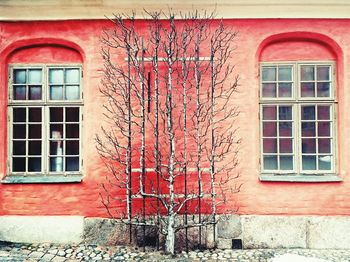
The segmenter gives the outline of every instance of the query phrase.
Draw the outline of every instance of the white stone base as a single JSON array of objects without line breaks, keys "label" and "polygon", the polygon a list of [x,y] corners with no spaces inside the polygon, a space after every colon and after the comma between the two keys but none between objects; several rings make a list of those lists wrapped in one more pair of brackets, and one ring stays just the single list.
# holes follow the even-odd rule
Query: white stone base
[{"label": "white stone base", "polygon": [[0,241],[31,243],[43,243],[47,242],[52,243],[78,243],[82,242],[84,219],[82,216],[0,216]]}]

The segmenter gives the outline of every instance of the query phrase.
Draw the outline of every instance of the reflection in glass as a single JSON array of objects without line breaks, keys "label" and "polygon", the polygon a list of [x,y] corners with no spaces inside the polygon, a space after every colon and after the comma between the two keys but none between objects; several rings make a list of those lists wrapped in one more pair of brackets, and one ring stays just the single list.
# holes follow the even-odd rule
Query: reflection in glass
[{"label": "reflection in glass", "polygon": [[329,120],[330,118],[330,106],[326,105],[327,106],[320,106],[320,104],[317,108],[318,111],[317,116],[318,120]]},{"label": "reflection in glass", "polygon": [[315,120],[315,106],[303,106],[301,107],[302,111],[302,120]]},{"label": "reflection in glass", "polygon": [[330,134],[330,122],[318,122],[318,136],[322,137],[324,136],[328,136],[329,138]]},{"label": "reflection in glass", "polygon": [[318,152],[321,153],[331,153],[331,139],[329,138],[319,138],[318,141]]},{"label": "reflection in glass", "polygon": [[63,149],[62,151],[63,141],[61,140],[58,140],[54,141],[50,141],[50,155],[63,155]]},{"label": "reflection in glass", "polygon": [[274,67],[263,67],[262,72],[262,81],[276,81],[276,68]]},{"label": "reflection in glass", "polygon": [[276,97],[276,84],[274,83],[263,83],[263,87],[261,88],[263,88],[262,93],[263,97]]},{"label": "reflection in glass", "polygon": [[291,97],[292,95],[292,83],[279,83],[279,97]]},{"label": "reflection in glass", "polygon": [[15,69],[14,72],[14,83],[17,84],[25,84],[26,82],[26,70],[24,69]]},{"label": "reflection in glass", "polygon": [[303,155],[302,158],[302,169],[305,170],[316,170],[316,156],[309,156]]},{"label": "reflection in glass", "polygon": [[311,81],[315,80],[314,77],[314,66],[309,66],[303,65],[305,66],[301,66],[301,81]]},{"label": "reflection in glass", "polygon": [[316,153],[316,139],[302,139],[302,153]]},{"label": "reflection in glass", "polygon": [[63,136],[63,124],[50,124],[50,138],[57,139],[61,139]]},{"label": "reflection in glass", "polygon": [[64,69],[49,69],[49,83],[52,84],[62,84],[64,83],[63,70]]},{"label": "reflection in glass", "polygon": [[320,97],[329,97],[330,95],[330,83],[328,82],[321,82],[317,83],[317,96]]},{"label": "reflection in glass", "polygon": [[292,139],[280,139],[279,142],[279,149],[280,153],[293,153],[293,148]]},{"label": "reflection in glass", "polygon": [[314,83],[301,83],[301,96],[304,97],[314,97],[315,95],[315,88]]},{"label": "reflection in glass", "polygon": [[280,156],[280,169],[283,170],[293,170],[293,156]]},{"label": "reflection in glass", "polygon": [[65,96],[67,100],[78,100],[80,97],[80,93],[79,86],[77,85],[72,86],[74,85],[70,86],[66,86],[65,93],[66,91],[66,96]]},{"label": "reflection in glass", "polygon": [[263,161],[264,169],[267,170],[276,170],[277,168],[277,156],[272,155],[270,156],[265,156],[267,155],[263,156]]},{"label": "reflection in glass", "polygon": [[14,91],[14,100],[26,100],[26,86],[14,86],[13,93]]},{"label": "reflection in glass", "polygon": [[50,157],[50,171],[53,172],[62,172],[63,170],[63,157]]},{"label": "reflection in glass", "polygon": [[29,89],[29,100],[41,100],[41,88],[42,90],[41,86],[30,86]]},{"label": "reflection in glass", "polygon": [[57,85],[53,86],[52,84],[50,87],[50,99],[53,100],[63,100],[63,86]]},{"label": "reflection in glass", "polygon": [[325,81],[330,80],[330,67],[328,66],[318,66],[317,69],[317,79],[318,81],[322,80],[320,81]]},{"label": "reflection in glass", "polygon": [[79,75],[79,69],[66,69],[65,72],[65,83],[72,84],[70,83],[76,84],[80,82],[79,79],[80,78]]},{"label": "reflection in glass", "polygon": [[281,81],[291,81],[292,79],[292,67],[288,66],[289,67],[279,67],[278,74],[278,80]]},{"label": "reflection in glass", "polygon": [[280,106],[279,109],[279,120],[292,120],[292,107],[290,106]]},{"label": "reflection in glass", "polygon": [[319,169],[322,170],[331,170],[332,160],[332,156],[328,155],[321,155],[323,156],[318,156],[318,161]]},{"label": "reflection in glass", "polygon": [[263,136],[266,137],[276,137],[277,135],[277,126],[276,122],[264,122],[263,125]]},{"label": "reflection in glass", "polygon": [[263,138],[263,153],[277,153],[277,139],[269,139],[265,138],[264,140]]},{"label": "reflection in glass", "polygon": [[284,137],[291,137],[292,135],[292,122],[279,122],[279,136]]},{"label": "reflection in glass", "polygon": [[302,136],[305,137],[315,137],[316,135],[316,133],[315,122],[303,122],[302,125]]},{"label": "reflection in glass", "polygon": [[41,69],[30,69],[29,72],[29,79],[28,83],[31,84],[41,84],[42,80],[41,73]]}]

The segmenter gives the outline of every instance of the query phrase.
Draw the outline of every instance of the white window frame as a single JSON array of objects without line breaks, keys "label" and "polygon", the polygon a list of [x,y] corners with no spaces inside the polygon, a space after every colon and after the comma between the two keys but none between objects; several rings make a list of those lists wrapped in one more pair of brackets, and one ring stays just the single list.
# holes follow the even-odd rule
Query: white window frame
[{"label": "white window frame", "polygon": [[[18,176],[31,177],[39,176],[41,177],[54,178],[58,176],[81,176],[83,172],[82,145],[83,113],[83,69],[81,64],[10,64],[8,67],[8,72],[9,76],[8,81],[8,102],[7,106],[8,124],[8,140],[7,174],[12,177]],[[12,131],[13,123],[13,108],[30,108],[33,107],[38,107],[42,108],[42,138],[41,136],[42,143],[41,147],[42,152],[41,159],[42,172],[13,172],[12,161],[12,147],[13,135]],[[49,132],[50,126],[49,110],[53,107],[60,107],[64,108],[75,107],[79,108],[79,158],[78,162],[79,166],[79,171],[61,171],[57,172],[49,170],[49,164],[50,136]],[[58,69],[78,68],[80,72],[79,83],[79,99],[75,100],[49,100],[49,75],[48,73],[51,68]],[[13,94],[14,75],[13,73],[15,69],[37,69],[35,68],[42,69],[42,100],[13,100]],[[59,182],[79,182],[82,180],[71,180],[56,181]],[[67,121],[62,121],[62,124],[64,128]],[[28,113],[26,116],[26,122],[28,125]],[[39,184],[41,182],[46,182],[46,180],[38,180]],[[27,180],[36,183],[36,180]],[[68,138],[63,138],[63,143]],[[66,157],[66,155],[62,155],[62,159]],[[27,183],[25,179],[23,183]],[[29,140],[27,138],[22,140]],[[28,158],[28,152],[26,158]]]},{"label": "white window frame", "polygon": [[[265,181],[308,182],[323,182],[342,181],[336,174],[337,170],[337,122],[336,79],[336,70],[334,61],[279,61],[277,62],[264,62],[260,63],[259,86],[260,101],[259,110],[260,142],[260,169],[261,171],[260,180]],[[316,106],[322,104],[331,106],[330,115],[330,120],[331,126],[330,131],[331,145],[332,163],[331,170],[302,170],[301,129],[301,106],[308,105]],[[292,106],[293,136],[293,170],[264,170],[263,161],[263,112],[262,108],[269,105],[274,106],[283,105],[288,106]],[[300,79],[301,65],[323,66],[327,65],[331,67],[330,78],[330,97],[301,97]],[[292,66],[292,97],[263,97],[262,69],[269,66],[277,68],[281,66]],[[318,156],[317,147],[314,155]],[[277,158],[280,153],[276,152]],[[278,76],[278,69],[276,73]],[[317,122],[316,118],[314,121]]]}]

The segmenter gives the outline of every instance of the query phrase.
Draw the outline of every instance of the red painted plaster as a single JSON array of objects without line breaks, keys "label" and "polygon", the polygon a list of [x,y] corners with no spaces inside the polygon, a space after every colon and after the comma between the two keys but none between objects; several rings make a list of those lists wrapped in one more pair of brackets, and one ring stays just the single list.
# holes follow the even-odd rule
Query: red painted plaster
[{"label": "red painted plaster", "polygon": [[[237,182],[243,184],[240,193],[229,196],[226,211],[237,206],[240,214],[330,215],[350,215],[350,147],[350,114],[346,113],[350,102],[349,82],[350,78],[350,39],[348,32],[350,20],[304,19],[243,19],[224,21],[240,33],[236,42],[237,49],[232,61],[236,66],[236,71],[240,76],[240,91],[232,102],[240,106],[241,113],[237,122],[242,143],[240,155],[240,177]],[[83,139],[84,179],[82,183],[74,184],[25,184],[17,185],[0,184],[0,215],[64,215],[107,216],[104,208],[101,204],[99,194],[101,190],[100,184],[103,180],[105,170],[98,157],[93,140],[96,133],[100,132],[99,121],[103,118],[98,88],[101,74],[102,62],[100,54],[100,35],[103,28],[111,26],[108,21],[88,21],[18,22],[0,24],[0,107],[0,177],[6,176],[7,124],[6,118],[7,92],[7,63],[50,63],[77,62],[82,63],[84,70],[83,86],[84,90],[84,122]],[[337,143],[338,150],[337,172],[345,180],[340,183],[293,183],[259,182],[259,122],[258,118],[259,106],[259,61],[284,60],[329,60],[336,61],[337,73],[338,120]],[[147,34],[148,30],[144,21],[139,21],[138,25]],[[122,196],[124,192],[116,190],[116,194]],[[118,203],[119,211],[123,210],[123,205]]]}]

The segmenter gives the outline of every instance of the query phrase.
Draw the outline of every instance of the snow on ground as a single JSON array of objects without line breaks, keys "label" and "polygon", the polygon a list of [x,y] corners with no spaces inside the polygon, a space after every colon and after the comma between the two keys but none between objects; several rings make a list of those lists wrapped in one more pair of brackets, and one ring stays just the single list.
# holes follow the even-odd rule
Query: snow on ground
[{"label": "snow on ground", "polygon": [[272,259],[272,262],[331,262],[328,260],[321,259],[315,258],[305,257],[303,256],[292,254],[285,254],[276,257]]}]

